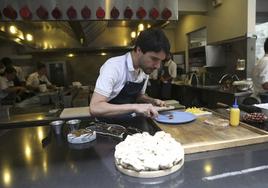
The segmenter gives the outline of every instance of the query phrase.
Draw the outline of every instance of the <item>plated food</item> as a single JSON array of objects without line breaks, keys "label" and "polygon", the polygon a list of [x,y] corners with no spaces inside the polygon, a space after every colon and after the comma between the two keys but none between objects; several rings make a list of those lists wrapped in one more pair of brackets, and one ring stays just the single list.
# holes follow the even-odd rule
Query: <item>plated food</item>
[{"label": "plated food", "polygon": [[203,110],[203,108],[191,107],[189,108],[188,108],[184,111],[187,112],[188,112],[198,116],[201,115],[208,115],[213,113]]},{"label": "plated food", "polygon": [[267,120],[267,116],[263,113],[248,113],[243,116],[243,120],[248,121],[246,122],[258,123],[262,123]]},{"label": "plated food", "polygon": [[115,162],[118,169],[129,175],[137,176],[141,177],[140,174],[144,175],[143,177],[156,177],[166,175],[173,172],[181,167],[184,161],[184,150],[180,143],[175,140],[171,135],[162,131],[158,132],[153,136],[146,132],[142,133],[138,133],[127,137],[124,141],[116,145],[115,152]]},{"label": "plated food", "polygon": [[89,129],[78,129],[80,130],[75,130],[71,132],[67,135],[67,139],[69,143],[76,144],[86,143],[92,141],[96,139],[96,132]]}]

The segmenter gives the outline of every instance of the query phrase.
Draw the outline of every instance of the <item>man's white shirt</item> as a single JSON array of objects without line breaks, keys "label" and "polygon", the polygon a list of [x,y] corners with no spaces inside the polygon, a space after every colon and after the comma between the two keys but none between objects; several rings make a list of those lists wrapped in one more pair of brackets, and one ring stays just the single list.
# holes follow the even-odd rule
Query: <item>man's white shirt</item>
[{"label": "man's white shirt", "polygon": [[94,91],[108,98],[108,102],[109,101],[114,98],[118,95],[125,85],[127,81],[138,83],[142,82],[145,78],[145,82],[141,92],[141,94],[145,94],[145,92],[149,76],[144,73],[141,69],[137,70],[134,69],[131,54],[130,52],[124,55],[111,58],[106,61],[102,66],[100,70],[100,74],[98,78],[96,84],[95,89]]}]

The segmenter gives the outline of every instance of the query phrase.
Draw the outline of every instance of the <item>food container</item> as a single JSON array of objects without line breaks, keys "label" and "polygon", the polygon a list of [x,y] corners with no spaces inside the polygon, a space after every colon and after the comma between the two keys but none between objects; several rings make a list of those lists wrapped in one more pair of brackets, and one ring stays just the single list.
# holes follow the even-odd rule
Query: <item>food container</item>
[{"label": "food container", "polygon": [[56,134],[61,134],[62,125],[64,124],[64,121],[60,120],[56,120],[58,121],[54,121],[50,123],[50,124],[54,130]]},{"label": "food container", "polygon": [[81,120],[77,119],[72,119],[74,120],[70,120],[66,122],[66,123],[71,131],[78,130],[79,128],[79,127]]}]

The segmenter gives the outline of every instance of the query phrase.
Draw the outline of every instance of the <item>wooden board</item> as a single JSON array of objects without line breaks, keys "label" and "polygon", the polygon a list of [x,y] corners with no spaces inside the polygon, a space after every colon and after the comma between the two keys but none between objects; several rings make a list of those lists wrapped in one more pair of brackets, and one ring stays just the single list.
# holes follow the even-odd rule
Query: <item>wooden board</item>
[{"label": "wooden board", "polygon": [[204,121],[209,118],[223,118],[218,114],[213,112],[213,115],[207,115],[198,117],[195,121],[178,126],[174,125],[161,124],[155,121],[155,124],[161,129],[167,133],[171,134],[175,139],[183,145],[186,154],[215,150],[234,147],[267,142],[268,140],[268,132],[261,130],[251,126],[244,123],[240,123],[240,125],[236,127],[229,126],[225,127],[214,126],[205,124]]},{"label": "wooden board", "polygon": [[71,108],[64,108],[64,109],[60,115],[60,118],[70,118],[85,117],[90,117],[89,111],[89,107],[75,107]]}]

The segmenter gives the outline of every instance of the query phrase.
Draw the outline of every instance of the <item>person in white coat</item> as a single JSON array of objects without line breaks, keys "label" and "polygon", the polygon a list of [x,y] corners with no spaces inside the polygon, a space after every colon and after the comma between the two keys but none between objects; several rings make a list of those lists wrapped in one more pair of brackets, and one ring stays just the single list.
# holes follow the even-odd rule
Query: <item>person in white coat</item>
[{"label": "person in white coat", "polygon": [[177,76],[177,64],[173,61],[172,54],[168,54],[168,55],[165,61],[162,69],[161,82],[161,99],[168,100],[166,99],[171,99],[172,95],[172,82]]},{"label": "person in white coat", "polygon": [[90,104],[90,115],[103,117],[120,116],[128,116],[134,114],[141,114],[147,117],[154,117],[158,115],[158,113],[154,105],[159,106],[164,106],[165,102],[161,100],[149,97],[145,93],[149,76],[154,70],[159,68],[161,63],[166,57],[170,49],[170,45],[168,40],[164,33],[161,29],[152,29],[152,28],[141,32],[136,40],[134,49],[124,55],[111,58],[107,60],[101,68],[99,77],[98,77],[93,95]]},{"label": "person in white coat", "polygon": [[40,88],[44,88],[39,86],[42,85],[49,89],[53,89],[55,88],[48,79],[47,76],[47,72],[45,64],[39,63],[38,63],[37,67],[37,71],[29,75],[29,76],[26,83],[27,88],[28,88],[34,91],[40,91]]},{"label": "person in white coat", "polygon": [[253,77],[254,93],[255,97],[259,98],[262,103],[268,103],[268,37],[265,41],[264,46],[265,55],[258,61],[254,67],[253,72]]}]

